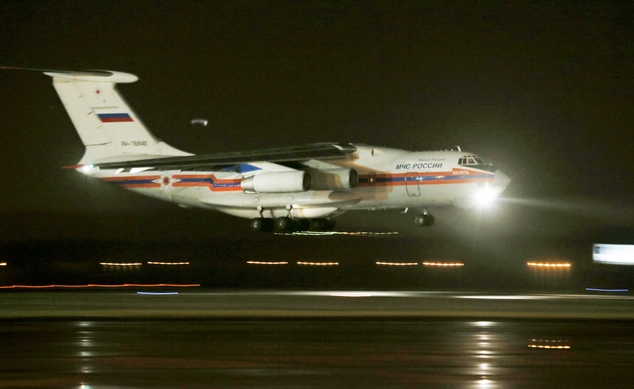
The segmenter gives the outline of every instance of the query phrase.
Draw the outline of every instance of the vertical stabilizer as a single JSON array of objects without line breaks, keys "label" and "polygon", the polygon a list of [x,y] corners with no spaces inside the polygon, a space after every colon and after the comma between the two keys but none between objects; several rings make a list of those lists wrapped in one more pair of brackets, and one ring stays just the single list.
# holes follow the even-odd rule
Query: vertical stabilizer
[{"label": "vertical stabilizer", "polygon": [[53,77],[53,84],[83,143],[86,147],[86,152],[80,163],[89,163],[99,160],[110,160],[127,159],[131,156],[139,157],[148,156],[190,155],[155,139],[134,112],[127,104],[116,89],[116,83],[128,83],[135,82],[138,78],[134,75],[126,73],[109,71],[82,71],[78,72],[64,71],[45,71],[46,75]]}]

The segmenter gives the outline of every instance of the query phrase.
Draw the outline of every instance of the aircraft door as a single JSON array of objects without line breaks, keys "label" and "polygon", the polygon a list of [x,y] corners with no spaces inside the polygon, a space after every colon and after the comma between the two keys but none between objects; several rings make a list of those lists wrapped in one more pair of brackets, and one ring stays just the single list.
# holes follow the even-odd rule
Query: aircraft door
[{"label": "aircraft door", "polygon": [[407,193],[409,197],[417,197],[421,196],[420,190],[419,186],[418,173],[414,172],[409,172],[405,174],[405,185]]}]

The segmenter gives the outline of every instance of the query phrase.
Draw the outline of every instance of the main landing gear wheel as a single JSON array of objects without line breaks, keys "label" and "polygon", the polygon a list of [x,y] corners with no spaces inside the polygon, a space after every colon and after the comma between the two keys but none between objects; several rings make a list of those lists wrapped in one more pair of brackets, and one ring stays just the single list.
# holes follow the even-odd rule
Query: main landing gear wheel
[{"label": "main landing gear wheel", "polygon": [[314,231],[329,231],[333,229],[335,225],[334,221],[327,219],[313,219],[311,220],[310,221],[310,229]]},{"label": "main landing gear wheel", "polygon": [[282,232],[283,231],[290,231],[294,230],[295,226],[295,225],[294,221],[290,218],[286,217],[282,217],[275,219],[275,230]]},{"label": "main landing gear wheel", "polygon": [[273,229],[274,225],[273,220],[268,218],[255,218],[250,220],[250,226],[251,230],[256,232],[261,231],[270,231]]},{"label": "main landing gear wheel", "polygon": [[427,214],[415,215],[414,221],[415,225],[419,226],[419,227],[423,226],[427,226],[428,227],[434,225],[435,219],[432,214]]}]

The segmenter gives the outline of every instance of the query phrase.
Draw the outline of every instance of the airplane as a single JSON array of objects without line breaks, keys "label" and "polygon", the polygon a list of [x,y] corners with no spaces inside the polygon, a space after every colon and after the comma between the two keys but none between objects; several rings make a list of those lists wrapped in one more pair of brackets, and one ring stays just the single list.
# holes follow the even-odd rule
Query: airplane
[{"label": "airplane", "polygon": [[510,183],[509,176],[473,153],[462,151],[459,147],[440,151],[412,151],[350,143],[322,143],[257,150],[196,155],[177,149],[154,137],[117,91],[116,84],[137,82],[138,76],[124,72],[100,70],[78,71],[35,69],[22,69],[39,71],[52,78],[54,87],[85,147],[85,153],[77,164],[66,167],[116,186],[183,206],[211,209],[249,220],[252,231],[294,231],[307,229],[325,231],[334,228],[334,217],[353,210],[418,209],[413,221],[416,226],[432,226],[435,220],[426,207],[452,205],[467,208],[495,199]]}]

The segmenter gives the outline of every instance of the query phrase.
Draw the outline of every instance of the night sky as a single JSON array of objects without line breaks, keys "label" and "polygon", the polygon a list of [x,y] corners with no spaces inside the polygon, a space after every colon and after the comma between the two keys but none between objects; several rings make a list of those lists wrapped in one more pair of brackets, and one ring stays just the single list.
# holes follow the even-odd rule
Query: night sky
[{"label": "night sky", "polygon": [[[362,143],[413,150],[436,150],[458,145],[493,162],[514,180],[495,207],[487,212],[435,209],[436,225],[431,229],[414,227],[412,214],[402,215],[398,211],[349,213],[337,218],[340,231],[398,231],[400,235],[382,247],[413,245],[408,256],[429,242],[453,242],[464,247],[488,247],[520,241],[531,247],[547,240],[552,247],[599,229],[629,227],[634,224],[634,141],[634,3],[619,1],[513,1],[341,2],[223,1],[219,2],[87,1],[5,1],[0,2],[0,66],[60,69],[111,69],[137,74],[141,80],[118,89],[155,135],[175,147],[195,153],[234,151],[329,141]],[[3,174],[0,206],[2,241],[77,239],[145,241],[248,241],[257,246],[258,239],[250,237],[247,221],[208,211],[186,210],[94,181],[60,167],[78,162],[84,150],[51,84],[51,79],[38,73],[1,70],[0,77],[3,123],[0,135]],[[334,254],[339,244],[347,256],[378,248],[359,237],[357,241],[329,240]],[[279,250],[300,250],[310,238],[284,243]],[[208,118],[207,128],[189,125],[191,118]],[[495,254],[501,258],[514,252],[510,247]],[[268,252],[275,253],[275,245],[267,244]]]}]

